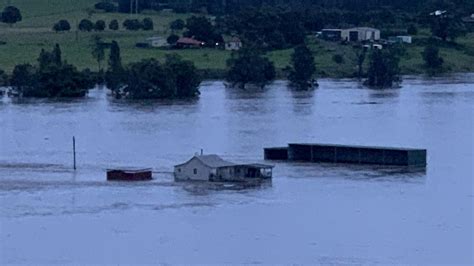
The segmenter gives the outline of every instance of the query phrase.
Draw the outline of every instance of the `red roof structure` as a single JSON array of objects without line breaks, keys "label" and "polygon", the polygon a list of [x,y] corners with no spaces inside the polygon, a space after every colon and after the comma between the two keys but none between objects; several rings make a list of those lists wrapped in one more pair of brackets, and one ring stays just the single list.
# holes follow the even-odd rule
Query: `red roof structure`
[{"label": "red roof structure", "polygon": [[191,38],[185,37],[180,37],[176,43],[179,45],[196,46],[200,46],[204,44],[204,42]]}]

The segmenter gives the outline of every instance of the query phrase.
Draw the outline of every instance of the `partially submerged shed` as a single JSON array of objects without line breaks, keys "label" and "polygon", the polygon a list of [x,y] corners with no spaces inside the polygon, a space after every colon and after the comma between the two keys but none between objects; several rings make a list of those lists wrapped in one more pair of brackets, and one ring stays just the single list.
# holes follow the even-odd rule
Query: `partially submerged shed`
[{"label": "partially submerged shed", "polygon": [[[310,162],[342,163],[357,164],[375,164],[382,165],[409,166],[424,167],[427,163],[427,151],[423,149],[400,148],[386,147],[356,146],[325,144],[314,144],[297,143],[293,144],[289,144],[287,148],[266,148],[264,151],[266,160],[284,160]],[[284,155],[286,149],[286,160]]]},{"label": "partially submerged shed", "polygon": [[151,180],[152,178],[152,169],[148,168],[118,168],[116,169],[107,169],[107,180],[110,181],[140,181]]}]

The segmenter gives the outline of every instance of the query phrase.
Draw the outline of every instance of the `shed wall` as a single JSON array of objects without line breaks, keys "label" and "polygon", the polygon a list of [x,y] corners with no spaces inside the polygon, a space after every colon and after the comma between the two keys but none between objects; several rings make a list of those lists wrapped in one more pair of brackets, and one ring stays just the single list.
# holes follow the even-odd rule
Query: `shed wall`
[{"label": "shed wall", "polygon": [[[202,162],[195,158],[192,159],[192,160],[185,164],[180,166],[176,166],[175,169],[174,173],[176,181],[177,180],[188,180],[205,181],[209,181],[210,173],[211,175],[212,170],[211,168],[203,164]],[[195,174],[193,169],[197,169],[197,173]]]}]

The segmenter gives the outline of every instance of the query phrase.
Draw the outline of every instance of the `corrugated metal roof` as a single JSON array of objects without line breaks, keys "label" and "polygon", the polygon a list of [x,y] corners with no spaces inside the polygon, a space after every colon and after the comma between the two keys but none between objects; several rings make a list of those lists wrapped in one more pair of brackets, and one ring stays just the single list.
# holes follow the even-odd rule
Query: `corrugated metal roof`
[{"label": "corrugated metal roof", "polygon": [[195,156],[195,158],[196,158],[202,162],[204,164],[210,167],[215,168],[223,167],[234,166],[235,164],[231,162],[229,162],[223,159],[217,155],[202,155],[200,156]]},{"label": "corrugated metal roof", "polygon": [[107,172],[117,171],[127,173],[134,173],[149,172],[153,170],[150,168],[140,168],[128,167],[126,168],[119,168],[107,169]]}]

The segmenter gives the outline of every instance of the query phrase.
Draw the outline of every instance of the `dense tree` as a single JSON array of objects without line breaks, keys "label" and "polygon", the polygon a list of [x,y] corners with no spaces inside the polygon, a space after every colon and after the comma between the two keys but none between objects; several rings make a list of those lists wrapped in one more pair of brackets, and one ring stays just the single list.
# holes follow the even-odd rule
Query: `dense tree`
[{"label": "dense tree", "polygon": [[167,39],[167,43],[171,45],[175,45],[178,40],[179,40],[179,36],[174,34],[171,34]]},{"label": "dense tree", "polygon": [[5,72],[4,70],[0,69],[0,86],[7,86],[8,84],[8,76]]},{"label": "dense tree", "polygon": [[150,18],[144,18],[142,24],[142,29],[146,31],[149,31],[154,29],[154,23],[152,19]]},{"label": "dense tree", "polygon": [[433,44],[429,44],[429,45],[425,47],[424,51],[422,53],[423,60],[425,61],[425,66],[430,74],[434,74],[437,72],[441,71],[442,66],[444,62],[444,60],[439,54],[439,49]]},{"label": "dense tree", "polygon": [[116,41],[112,41],[108,63],[108,68],[105,77],[106,86],[118,97],[121,95],[120,89],[123,81],[125,72],[122,63],[120,51],[120,47]]},{"label": "dense tree", "polygon": [[137,19],[128,19],[123,22],[123,27],[128,30],[135,31],[142,29],[143,26],[141,22]]},{"label": "dense tree", "polygon": [[109,23],[109,28],[110,30],[114,30],[115,31],[119,29],[119,24],[117,20],[115,19],[113,20]]},{"label": "dense tree", "polygon": [[21,65],[16,65],[12,73],[11,77],[10,82],[16,91],[20,93],[24,93],[27,95],[31,94],[29,92],[33,90],[35,85],[36,79],[36,70],[32,65],[28,64],[19,64]]},{"label": "dense tree", "polygon": [[208,18],[202,16],[198,17],[193,15],[192,17],[188,18],[186,22],[186,32],[183,34],[188,37],[193,37],[198,40],[203,41],[208,46],[212,46],[216,43],[222,42],[222,37],[217,30],[212,24]]},{"label": "dense tree", "polygon": [[105,58],[105,48],[102,42],[102,39],[98,36],[94,36],[92,39],[92,43],[91,45],[92,51],[91,53],[94,58],[97,62],[99,71],[102,71],[102,67],[101,64],[102,62]]},{"label": "dense tree", "polygon": [[174,97],[183,98],[189,98],[197,96],[199,93],[198,89],[201,82],[201,78],[198,73],[197,69],[191,61],[183,60],[177,55],[167,55],[165,62],[165,67],[170,70],[170,75],[173,79],[176,89]]},{"label": "dense tree", "polygon": [[228,71],[226,79],[233,85],[237,85],[244,89],[248,83],[262,87],[275,79],[276,73],[274,65],[268,58],[262,57],[257,49],[249,48],[244,48],[235,53],[233,53],[231,58],[227,62]]},{"label": "dense tree", "polygon": [[453,43],[457,38],[466,34],[467,30],[464,24],[457,18],[450,16],[439,16],[437,17],[433,17],[431,23],[431,29],[432,35],[442,39],[443,41],[447,41],[448,37]]},{"label": "dense tree", "polygon": [[381,88],[388,88],[393,87],[394,83],[397,83],[401,80],[399,75],[400,71],[399,66],[399,59],[396,53],[388,49],[380,50],[382,49],[373,49],[370,55],[369,67],[367,74],[367,79],[364,84],[370,87]]},{"label": "dense tree", "polygon": [[53,30],[57,32],[68,31],[71,29],[70,23],[66,20],[63,19],[54,24],[53,29]]},{"label": "dense tree", "polygon": [[414,24],[410,24],[407,29],[407,34],[412,35],[416,35],[418,34],[418,30],[416,26]]},{"label": "dense tree", "polygon": [[75,67],[62,61],[61,56],[61,51],[59,45],[56,45],[52,52],[42,51],[38,60],[40,66],[36,67],[28,64],[17,65],[14,69],[10,82],[12,88],[25,97],[83,97],[94,84],[93,80],[83,72],[78,71]]},{"label": "dense tree", "polygon": [[7,6],[3,11],[1,14],[1,21],[10,25],[11,26],[16,23],[22,20],[22,16],[20,11],[17,7],[11,6]]},{"label": "dense tree", "polygon": [[358,66],[357,76],[359,80],[362,78],[363,74],[363,69],[364,63],[366,59],[367,54],[367,50],[365,47],[359,46],[355,46],[354,49],[356,58],[357,68]]},{"label": "dense tree", "polygon": [[91,21],[87,19],[82,19],[79,24],[78,27],[79,30],[81,31],[85,31],[89,32],[93,30],[94,28],[94,23]]},{"label": "dense tree", "polygon": [[104,31],[106,27],[106,25],[105,21],[101,20],[98,20],[94,25],[94,30],[97,31]]},{"label": "dense tree", "polygon": [[62,52],[60,47],[59,44],[56,44],[53,49],[52,54],[52,63],[56,65],[57,66],[61,66],[63,62],[62,61]]},{"label": "dense tree", "polygon": [[181,60],[179,57],[173,56],[167,58],[164,65],[154,59],[144,60],[140,62],[131,64],[126,71],[127,78],[124,85],[124,95],[129,98],[138,99],[182,98],[187,98],[194,97],[199,94],[198,88],[200,83],[200,79],[194,66],[191,62]]},{"label": "dense tree", "polygon": [[333,55],[332,59],[336,64],[340,64],[344,63],[344,59],[343,55],[339,54],[334,54],[336,55]]},{"label": "dense tree", "polygon": [[137,63],[133,63],[127,67],[126,74],[126,79],[124,83],[124,90],[123,94],[129,98],[135,99],[152,98],[165,98],[176,94],[176,90],[175,85],[169,77],[169,73],[161,63],[154,59],[148,59]]},{"label": "dense tree", "polygon": [[173,30],[183,30],[185,26],[185,22],[181,19],[177,19],[173,21],[170,24],[170,29]]},{"label": "dense tree", "polygon": [[313,86],[314,82],[314,76],[316,72],[316,68],[313,54],[310,50],[306,45],[300,45],[294,49],[294,52],[291,57],[291,70],[288,78],[292,84],[300,88],[304,88],[305,89]]}]

